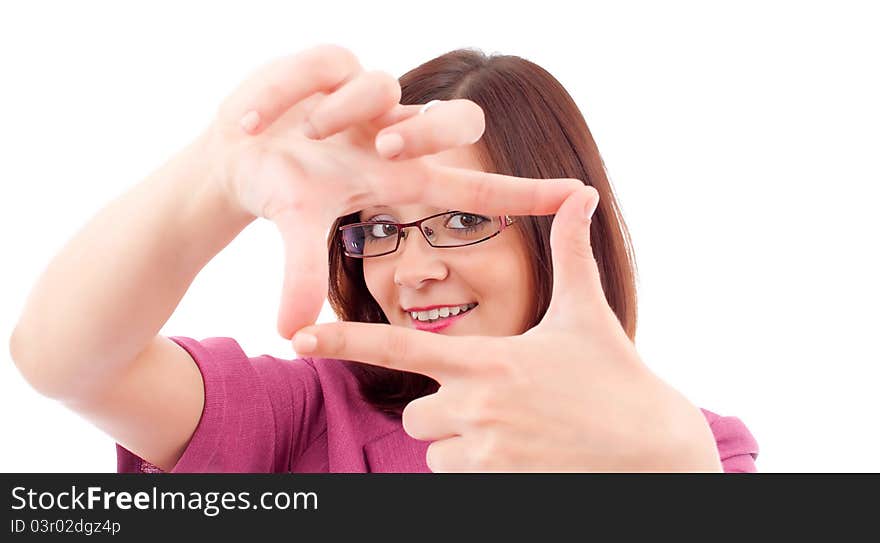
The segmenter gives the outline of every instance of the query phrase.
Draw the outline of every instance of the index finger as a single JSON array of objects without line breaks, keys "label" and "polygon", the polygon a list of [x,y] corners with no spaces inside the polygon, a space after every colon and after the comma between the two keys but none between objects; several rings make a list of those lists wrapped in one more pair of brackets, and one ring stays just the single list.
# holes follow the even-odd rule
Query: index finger
[{"label": "index finger", "polygon": [[[373,179],[370,187],[374,203],[393,204],[423,203],[439,207],[450,206],[464,210],[495,215],[511,214],[518,215],[544,215],[555,214],[565,200],[575,191],[583,189],[584,183],[577,179],[566,178],[538,179],[519,177],[465,168],[424,164],[420,165],[404,175],[392,175]],[[389,166],[404,166],[408,163],[397,164],[388,162]]]},{"label": "index finger", "polygon": [[[476,345],[473,336],[450,336],[381,323],[337,322],[308,326],[298,331],[294,337],[294,348],[297,353],[317,357],[356,361],[392,369],[417,373],[428,376],[442,383],[452,376],[464,374],[472,365],[467,362],[474,357]],[[304,335],[314,336],[317,341],[314,348],[307,348],[306,342],[302,340]]]}]

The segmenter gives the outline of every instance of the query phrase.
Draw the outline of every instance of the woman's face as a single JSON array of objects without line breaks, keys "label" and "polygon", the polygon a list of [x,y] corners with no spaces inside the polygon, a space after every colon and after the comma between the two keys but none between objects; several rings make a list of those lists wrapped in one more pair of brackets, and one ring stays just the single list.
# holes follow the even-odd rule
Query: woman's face
[{"label": "woman's face", "polygon": [[[364,277],[367,287],[391,324],[452,335],[510,336],[524,333],[533,309],[530,258],[516,223],[489,240],[469,246],[450,248],[432,248],[416,228],[408,228],[396,252],[363,260]],[[360,211],[360,221],[387,220],[406,223],[448,210],[418,204],[388,207],[372,206]],[[472,145],[449,150],[423,158],[435,164],[483,170]],[[476,307],[458,315],[439,319],[433,324],[416,320],[407,309],[437,306],[455,306],[476,303]],[[456,221],[468,221],[459,214]]]}]

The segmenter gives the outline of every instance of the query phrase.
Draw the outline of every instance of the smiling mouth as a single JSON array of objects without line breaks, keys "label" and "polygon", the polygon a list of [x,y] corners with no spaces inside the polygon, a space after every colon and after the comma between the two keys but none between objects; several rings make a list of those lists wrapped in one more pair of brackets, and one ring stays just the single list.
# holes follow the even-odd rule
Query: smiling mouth
[{"label": "smiling mouth", "polygon": [[416,324],[428,324],[441,323],[447,320],[460,316],[469,312],[479,305],[475,302],[466,304],[449,308],[436,309],[428,311],[412,312],[408,312],[412,322]]}]

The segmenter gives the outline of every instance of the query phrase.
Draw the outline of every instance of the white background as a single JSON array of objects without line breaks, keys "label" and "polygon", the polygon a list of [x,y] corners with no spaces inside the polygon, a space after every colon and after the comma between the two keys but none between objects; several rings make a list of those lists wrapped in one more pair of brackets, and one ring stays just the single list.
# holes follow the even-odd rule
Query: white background
[{"label": "white background", "polygon": [[[453,48],[468,47],[522,56],[545,67],[561,81],[581,107],[602,154],[632,233],[640,274],[640,318],[636,345],[646,363],[700,407],[742,418],[760,444],[759,471],[880,471],[877,328],[878,286],[877,242],[878,148],[878,19],[862,4],[843,2],[632,3],[615,1],[596,4],[544,1],[534,3],[484,2],[391,3],[355,2],[202,3],[21,2],[0,7],[0,162],[3,265],[0,286],[0,334],[6,343],[32,285],[53,255],[99,208],[157,168],[206,125],[219,102],[250,72],[267,61],[326,41],[352,48],[366,67],[398,75]],[[258,220],[206,266],[162,331],[167,335],[236,337],[248,354],[294,358],[291,346],[274,332],[283,269],[280,237],[270,223]],[[77,415],[30,389],[4,350],[0,356],[0,471],[115,472],[114,441]],[[320,322],[336,320],[327,305]]]}]

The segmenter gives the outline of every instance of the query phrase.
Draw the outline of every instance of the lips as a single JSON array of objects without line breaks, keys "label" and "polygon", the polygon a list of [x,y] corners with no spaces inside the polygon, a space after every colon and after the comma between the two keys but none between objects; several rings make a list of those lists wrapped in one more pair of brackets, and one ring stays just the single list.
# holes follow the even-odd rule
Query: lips
[{"label": "lips", "polygon": [[434,306],[429,310],[416,310],[412,308],[409,310],[411,318],[420,322],[427,322],[460,314],[468,311],[477,306],[476,302],[451,306]]},{"label": "lips", "polygon": [[458,306],[472,305],[476,305],[476,302],[464,302],[466,303],[450,304],[443,304],[433,305],[421,307],[417,307],[403,308],[403,311],[411,313],[414,312],[429,311],[433,309],[438,309],[446,307],[450,308]]},{"label": "lips", "polygon": [[411,318],[412,326],[419,330],[434,332],[438,332],[450,326],[459,320],[464,318],[475,310],[476,306],[455,316],[444,317],[432,322],[425,321],[421,321]]}]

